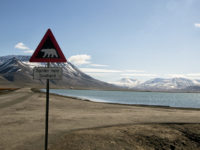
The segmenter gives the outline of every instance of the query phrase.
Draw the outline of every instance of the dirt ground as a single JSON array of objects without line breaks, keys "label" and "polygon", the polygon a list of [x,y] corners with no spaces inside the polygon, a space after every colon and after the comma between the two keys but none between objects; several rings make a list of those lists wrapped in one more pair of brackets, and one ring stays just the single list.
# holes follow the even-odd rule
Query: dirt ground
[{"label": "dirt ground", "polygon": [[[172,108],[156,107],[136,106],[100,103],[85,101],[64,97],[62,96],[50,95],[49,135],[49,150],[72,150],[76,149],[91,150],[107,150],[114,149],[118,150],[141,149],[195,149],[199,149],[200,145],[200,109],[184,109]],[[1,94],[0,95],[0,150],[44,150],[45,104],[45,94],[43,93],[34,92],[27,88]]]},{"label": "dirt ground", "polygon": [[54,144],[50,145],[50,150],[156,150],[154,149],[161,150],[165,149],[168,150],[195,150],[193,149],[199,150],[200,146],[200,124],[138,124],[136,125],[126,125],[106,127],[100,128],[88,129],[76,131],[69,132],[57,139]]}]

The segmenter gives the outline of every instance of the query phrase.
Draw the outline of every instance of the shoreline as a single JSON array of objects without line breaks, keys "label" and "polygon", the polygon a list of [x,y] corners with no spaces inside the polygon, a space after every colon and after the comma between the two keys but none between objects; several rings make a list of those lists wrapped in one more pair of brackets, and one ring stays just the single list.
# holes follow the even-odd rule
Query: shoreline
[{"label": "shoreline", "polygon": [[[60,94],[52,93],[48,93],[51,95],[59,96],[63,97],[70,98],[77,100],[92,102],[97,103],[110,104],[115,105],[130,106],[146,107],[154,108],[158,108],[173,109],[188,110],[196,110],[200,111],[200,108],[183,107],[175,107],[167,106],[159,105],[155,105],[139,104],[129,104],[117,103],[107,102],[95,101],[85,98],[81,98],[73,96],[68,96]],[[43,91],[41,91],[41,89],[32,89],[33,91],[37,92],[46,93]]]},{"label": "shoreline", "polygon": [[182,91],[181,89],[165,90],[155,90],[149,91],[151,90],[134,89],[129,89],[123,88],[125,89],[121,88],[123,89],[100,89],[96,88],[98,89],[92,88],[66,88],[62,87],[60,88],[56,87],[58,88],[53,87],[53,88],[50,89],[58,89],[73,90],[89,90],[104,91],[116,91],[131,92],[148,92],[163,93],[200,93],[200,91]]}]

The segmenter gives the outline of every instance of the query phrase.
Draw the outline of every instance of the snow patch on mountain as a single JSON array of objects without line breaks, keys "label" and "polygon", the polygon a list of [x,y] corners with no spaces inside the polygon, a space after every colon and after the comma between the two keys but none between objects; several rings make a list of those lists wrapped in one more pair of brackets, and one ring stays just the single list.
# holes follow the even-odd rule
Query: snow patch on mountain
[{"label": "snow patch on mountain", "polygon": [[22,63],[27,65],[32,68],[37,67],[45,66],[43,64],[39,63],[34,63],[27,61],[22,61]]},{"label": "snow patch on mountain", "polygon": [[169,79],[155,78],[156,79],[152,79],[145,82],[139,85],[138,88],[151,89],[163,89],[167,90],[172,89],[184,89],[191,86],[196,86],[195,82],[192,80],[184,78],[173,78]]},{"label": "snow patch on mountain", "polygon": [[129,78],[122,78],[121,80],[114,82],[110,82],[111,84],[115,84],[115,85],[124,87],[131,88],[138,86],[138,85],[142,83],[138,80]]}]

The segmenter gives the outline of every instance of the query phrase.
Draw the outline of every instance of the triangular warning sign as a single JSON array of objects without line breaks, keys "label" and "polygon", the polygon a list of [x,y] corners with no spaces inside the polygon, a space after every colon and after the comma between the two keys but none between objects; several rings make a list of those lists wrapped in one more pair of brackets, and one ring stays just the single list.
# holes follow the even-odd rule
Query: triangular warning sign
[{"label": "triangular warning sign", "polygon": [[29,61],[32,62],[65,62],[67,61],[60,48],[53,34],[49,28],[46,33],[36,49]]}]

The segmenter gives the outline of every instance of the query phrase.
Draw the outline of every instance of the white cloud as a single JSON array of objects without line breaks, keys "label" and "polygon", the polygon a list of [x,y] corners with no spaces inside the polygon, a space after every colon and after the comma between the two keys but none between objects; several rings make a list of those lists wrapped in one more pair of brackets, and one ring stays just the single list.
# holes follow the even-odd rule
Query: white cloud
[{"label": "white cloud", "polygon": [[70,57],[69,57],[68,61],[76,65],[88,65],[94,67],[106,67],[109,65],[95,64],[91,63],[91,58],[93,58],[89,55],[85,54],[80,54],[82,55],[74,55]]},{"label": "white cloud", "polygon": [[155,74],[141,73],[125,73],[121,74],[121,76],[132,77],[130,76],[137,77],[157,77],[159,76]]},{"label": "white cloud", "polygon": [[[74,55],[69,58],[68,61],[76,65],[78,65],[80,70],[85,73],[90,75],[94,77],[94,76],[100,79],[104,78],[109,78],[109,77],[113,79],[114,78],[121,77],[119,76],[132,77],[146,78],[151,77],[158,77],[158,75],[154,74],[147,73],[146,74],[144,70],[125,69],[118,69],[100,68],[97,67],[108,67],[108,65],[96,64],[91,62],[92,57],[89,55],[85,54],[82,54],[78,55]],[[82,65],[87,65],[85,66],[80,67]]]},{"label": "white cloud", "polygon": [[[133,77],[131,76],[138,77],[156,77],[159,75],[153,74],[143,73],[146,71],[142,70],[129,70],[107,69],[94,68],[86,67],[80,67],[79,69],[85,73],[89,74],[89,75],[98,77],[109,76],[120,76]],[[106,65],[90,64],[88,65],[90,66],[94,66],[99,67],[108,66]]]},{"label": "white cloud", "polygon": [[198,28],[200,28],[200,23],[195,23],[194,26]]},{"label": "white cloud", "polygon": [[76,65],[90,64],[91,62],[90,63],[91,56],[86,54],[81,54],[83,55],[76,55],[72,56],[67,60],[70,62]]},{"label": "white cloud", "polygon": [[90,64],[90,66],[97,67],[107,67],[108,65],[95,64]]},{"label": "white cloud", "polygon": [[174,78],[186,78],[187,77],[186,74],[167,74],[167,77]]},{"label": "white cloud", "polygon": [[20,42],[16,44],[15,47],[15,48],[23,50],[27,50],[31,49],[24,44],[25,43]]},{"label": "white cloud", "polygon": [[102,77],[109,76],[109,74],[105,73],[98,73],[94,72],[91,72],[87,73],[87,74],[94,77]]},{"label": "white cloud", "polygon": [[200,77],[200,73],[189,73],[191,74],[187,74],[187,76],[194,77]]},{"label": "white cloud", "polygon": [[104,69],[88,68],[79,68],[80,70],[86,73],[118,73],[123,71],[118,70]]},{"label": "white cloud", "polygon": [[35,51],[31,50],[25,50],[24,53],[33,53]]},{"label": "white cloud", "polygon": [[130,72],[139,73],[146,72],[143,70],[125,70],[125,72]]},{"label": "white cloud", "polygon": [[186,74],[167,74],[167,77],[173,78],[177,77],[178,79],[178,77],[185,78],[195,79],[199,79],[200,77],[200,73],[190,73]]},{"label": "white cloud", "polygon": [[24,53],[33,53],[33,50],[32,50],[23,43],[21,42],[20,42],[16,44],[15,47],[17,49],[23,50]]}]

